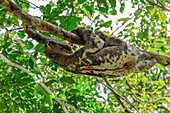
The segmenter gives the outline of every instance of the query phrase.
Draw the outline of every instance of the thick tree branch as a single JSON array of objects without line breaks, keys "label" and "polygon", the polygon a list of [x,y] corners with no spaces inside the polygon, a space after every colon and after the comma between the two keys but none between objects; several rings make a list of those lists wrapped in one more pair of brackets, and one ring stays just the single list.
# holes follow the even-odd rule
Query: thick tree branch
[{"label": "thick tree branch", "polygon": [[30,15],[24,11],[10,0],[0,0],[0,6],[1,6],[7,10],[19,19],[37,29],[42,30],[43,30],[52,34],[56,36],[65,39],[63,40],[68,40],[70,42],[79,44],[83,45],[84,43],[84,39],[83,41],[80,37],[73,33],[69,32],[54,25],[48,22],[42,20],[38,18],[34,17]]},{"label": "thick tree branch", "polygon": [[[54,96],[55,100],[60,104],[65,112],[66,113],[68,113],[68,111],[66,107],[66,106],[70,107],[77,113],[79,112],[75,109],[75,107],[71,105],[65,105],[64,102],[60,101],[54,94],[44,83],[40,82],[39,83],[50,95]],[[0,57],[7,63],[11,66],[16,67],[19,69],[20,69],[25,72],[32,76],[33,76],[33,77],[35,81],[39,81],[36,76],[36,75],[31,72],[25,68],[19,65],[14,63],[9,60],[3,55],[0,53]]]},{"label": "thick tree branch", "polygon": [[170,57],[159,55],[155,53],[152,53],[147,51],[141,50],[142,51],[150,55],[151,57],[156,59],[157,61],[157,63],[162,64],[160,65],[166,66],[170,65]]},{"label": "thick tree branch", "polygon": [[[0,0],[0,6],[4,7],[6,9],[19,19],[37,29],[46,31],[59,37],[69,41],[73,43],[75,43],[79,44],[84,45],[84,40],[77,35],[73,33],[66,31],[50,23],[37,18],[32,16],[28,14],[20,8],[10,0]],[[168,57],[145,51],[142,51],[148,53],[151,57],[156,59],[157,61],[157,63],[159,63],[165,66],[170,65],[170,57]],[[26,31],[28,34],[28,35],[32,33],[32,37],[34,34],[34,38],[35,36],[39,36],[40,39],[41,37],[45,39],[44,43],[43,40],[38,40],[38,37],[36,40],[40,42],[40,43],[47,44],[50,39],[55,40],[39,33],[37,33],[30,29],[28,29],[28,32]]]}]

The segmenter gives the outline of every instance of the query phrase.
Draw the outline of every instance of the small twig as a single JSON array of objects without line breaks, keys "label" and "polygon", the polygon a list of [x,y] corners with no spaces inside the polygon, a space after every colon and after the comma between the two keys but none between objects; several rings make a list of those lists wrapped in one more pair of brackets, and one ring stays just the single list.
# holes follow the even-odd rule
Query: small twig
[{"label": "small twig", "polygon": [[130,20],[134,17],[136,16],[133,16],[133,17],[125,21],[121,26],[117,27],[117,29],[110,34],[112,35],[119,29],[123,26]]},{"label": "small twig", "polygon": [[170,108],[167,107],[163,105],[158,105],[158,108],[163,109],[170,113]]},{"label": "small twig", "polygon": [[66,9],[64,9],[62,10],[56,14],[49,20],[47,21],[50,22],[55,18],[53,17],[57,16],[62,12],[64,12],[62,11]]},{"label": "small twig", "polygon": [[[12,66],[16,67],[22,70],[32,76],[33,76],[33,77],[36,82],[38,79],[35,74],[34,74],[25,68],[19,65],[14,63],[9,60],[4,56],[0,53],[0,57],[4,60],[5,60],[5,62]],[[52,92],[44,83],[40,82],[39,84],[50,94],[54,97],[56,101],[60,104],[65,112],[66,113],[68,113],[68,111],[65,104],[63,103],[65,102],[60,101]]]},{"label": "small twig", "polygon": [[10,29],[9,31],[11,32],[17,30],[24,29],[24,27],[20,27],[18,28]]},{"label": "small twig", "polygon": [[122,80],[119,78],[117,79],[110,79],[109,81],[113,82],[120,81]]},{"label": "small twig", "polygon": [[10,32],[0,21],[0,25],[7,31],[8,35]]},{"label": "small twig", "polygon": [[[136,91],[135,88],[133,88],[129,83],[127,79],[126,82],[126,83],[129,87],[131,89],[135,91]],[[141,96],[143,95],[137,92],[138,97],[139,96]]]},{"label": "small twig", "polygon": [[68,113],[68,110],[66,109],[66,105],[55,96],[54,94],[44,83],[40,82],[40,84],[48,93],[54,97],[57,102],[59,102],[59,103],[62,107],[65,112]]},{"label": "small twig", "polygon": [[[127,100],[116,92],[116,90],[111,85],[110,83],[109,80],[107,80],[107,78],[105,77],[103,79],[104,79],[104,81],[107,83],[105,84],[101,82],[98,78],[95,78],[101,83],[105,86],[110,89],[113,94],[114,94],[117,100],[119,101],[119,103],[122,105],[123,108],[125,108],[126,112],[128,112],[128,113],[132,113],[133,111],[130,110],[124,103],[121,99],[125,100],[129,104],[139,113],[138,109]],[[106,85],[107,84],[107,85]]]},{"label": "small twig", "polygon": [[10,21],[12,20],[7,19],[7,20],[16,26],[20,27],[20,26],[16,24],[17,23]]},{"label": "small twig", "polygon": [[169,11],[170,13],[170,9],[166,8],[159,0],[156,1],[160,4],[162,5],[159,5],[149,0],[145,0],[149,2],[149,4],[156,6],[162,9],[162,10]]},{"label": "small twig", "polygon": [[161,3],[161,6],[165,6],[158,0],[157,1],[160,5]]},{"label": "small twig", "polygon": [[21,0],[18,1],[29,5],[30,4],[36,7],[30,7],[34,9],[36,8],[40,8],[40,7],[28,1],[28,3]]}]

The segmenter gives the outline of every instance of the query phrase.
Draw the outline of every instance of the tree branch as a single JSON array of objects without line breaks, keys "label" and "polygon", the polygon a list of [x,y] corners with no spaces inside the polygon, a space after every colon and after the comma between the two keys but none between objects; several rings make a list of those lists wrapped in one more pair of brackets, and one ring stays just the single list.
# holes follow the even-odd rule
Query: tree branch
[{"label": "tree branch", "polygon": [[40,8],[40,7],[28,1],[28,3],[21,0],[18,1],[29,5],[30,4],[36,7],[30,7],[34,9],[36,8]]},{"label": "tree branch", "polygon": [[166,66],[170,65],[170,57],[159,55],[155,53],[152,53],[147,51],[141,50],[141,51],[146,53],[150,55],[151,58],[155,58],[157,61],[157,63],[162,64],[160,65]]},{"label": "tree branch", "polygon": [[[157,4],[149,0],[145,0],[149,2],[148,3],[154,6],[156,6],[162,9],[162,10],[169,11],[170,13],[170,9],[169,9],[166,7],[158,0],[157,1],[159,4]],[[159,5],[160,3],[162,5]]]},{"label": "tree branch", "polygon": [[24,29],[24,27],[18,27],[20,28],[15,28],[8,30],[11,32],[17,30]]},{"label": "tree branch", "polygon": [[[7,63],[11,66],[16,67],[19,69],[20,69],[32,76],[33,76],[33,77],[36,82],[39,81],[35,74],[34,74],[25,68],[19,65],[14,63],[9,60],[3,55],[0,53],[0,57]],[[68,113],[68,111],[66,107],[67,105],[64,104],[64,102],[60,101],[54,94],[44,83],[40,82],[38,82],[48,93],[54,97],[56,101],[60,104],[65,112],[66,113]],[[74,109],[76,113],[78,113],[78,112],[75,108],[74,106],[69,105],[67,106],[73,108],[73,111]]]},{"label": "tree branch", "polygon": [[[54,35],[69,41],[69,42],[78,44],[83,45],[85,44],[83,39],[75,34],[64,30],[48,22],[42,20],[38,18],[32,16],[27,13],[20,8],[10,0],[0,0],[0,6],[4,7],[6,9],[19,19],[37,29],[46,31]],[[156,59],[157,61],[157,63],[159,63],[165,66],[170,65],[170,57],[168,57],[160,55],[153,53],[149,53],[151,52],[143,51],[147,53],[151,56],[151,57]],[[47,44],[49,40],[49,38],[46,38],[46,41],[44,42],[41,41],[40,43]],[[40,33],[37,33],[37,35],[41,36]],[[51,38],[50,38],[50,40],[56,40]],[[34,34],[35,32],[33,33],[33,31],[29,30]]]},{"label": "tree branch", "polygon": [[108,77],[103,77],[103,78],[107,85],[103,84],[97,77],[96,79],[105,86],[111,90],[111,91],[119,102],[125,110],[125,111],[129,113],[133,113],[134,112],[130,110],[124,103],[121,99],[125,100],[128,104],[129,104],[139,113],[138,109],[127,100],[116,92],[115,90],[111,85],[108,79],[106,78]]},{"label": "tree branch", "polygon": [[122,27],[130,20],[136,16],[134,16],[128,19],[124,22],[123,22],[121,26],[117,27],[117,29],[110,34],[112,35],[118,30]]},{"label": "tree branch", "polygon": [[0,25],[7,31],[8,35],[10,32],[0,21]]},{"label": "tree branch", "polygon": [[70,42],[82,45],[84,44],[84,39],[83,41],[80,37],[73,33],[67,31],[52,24],[48,22],[44,21],[40,19],[30,15],[24,11],[10,0],[0,0],[0,6],[1,6],[7,10],[19,19],[35,28],[41,30],[43,30],[54,35]]},{"label": "tree branch", "polygon": [[[28,27],[26,29],[26,33],[32,38],[42,44],[47,44],[50,40],[54,41],[58,43],[62,43],[61,42],[56,40],[52,38],[37,32],[32,29]],[[159,55],[155,53],[152,53],[147,51],[141,50],[142,51],[150,55],[151,57],[156,59],[157,61],[157,63],[162,64],[160,65],[166,66],[170,65],[170,57]],[[65,44],[66,47],[67,45],[68,44],[63,43],[63,46]]]},{"label": "tree branch", "polygon": [[[133,88],[129,83],[127,79],[126,82],[127,86],[128,85],[131,90],[136,91],[135,88]],[[139,96],[141,96],[143,95],[137,92],[138,97]]]},{"label": "tree branch", "polygon": [[165,106],[166,105],[161,104],[157,106],[159,107],[157,108],[164,109],[166,111],[170,113],[170,108]]}]

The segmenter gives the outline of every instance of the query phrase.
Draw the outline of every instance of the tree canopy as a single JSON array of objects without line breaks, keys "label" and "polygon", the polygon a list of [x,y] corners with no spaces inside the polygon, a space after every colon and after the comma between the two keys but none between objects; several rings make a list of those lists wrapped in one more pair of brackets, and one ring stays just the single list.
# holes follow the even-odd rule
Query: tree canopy
[{"label": "tree canopy", "polygon": [[[155,111],[160,112],[170,112],[170,68],[169,64],[170,48],[170,8],[170,0],[133,0],[129,1],[121,0],[117,1],[113,0],[52,0],[47,1],[43,5],[39,5],[40,0],[34,3],[30,0],[0,0],[0,79],[0,91],[1,95],[0,102],[1,105],[0,112],[67,112],[109,112],[151,112]],[[44,47],[45,42],[41,41],[39,44],[31,38],[28,31],[34,32],[39,36],[49,40],[53,39],[70,44],[75,52],[85,44],[76,34],[69,32],[78,27],[86,27],[94,32],[101,31],[108,35],[113,35],[118,38],[131,44],[136,48],[157,54],[165,57],[166,63],[164,66],[164,58],[158,62],[163,62],[163,63],[156,63],[149,71],[137,74],[133,73],[122,77],[109,78],[109,79],[80,74],[75,74],[66,71],[52,62],[45,56]],[[30,13],[32,11],[39,11],[36,14]],[[25,29],[27,25],[30,26],[28,30]],[[126,14],[128,9],[130,13]]]}]

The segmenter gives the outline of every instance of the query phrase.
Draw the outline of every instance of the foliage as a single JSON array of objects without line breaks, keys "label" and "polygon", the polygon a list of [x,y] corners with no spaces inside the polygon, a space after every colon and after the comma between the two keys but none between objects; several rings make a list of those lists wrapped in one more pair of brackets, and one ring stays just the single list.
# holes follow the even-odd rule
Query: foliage
[{"label": "foliage", "polygon": [[[25,11],[28,12],[32,10],[36,10],[40,11],[42,15],[37,16],[40,18],[64,29],[70,31],[79,26],[86,27],[94,31],[102,30],[107,34],[112,34],[135,45],[135,47],[144,49],[148,51],[157,53],[161,55],[168,56],[170,49],[170,38],[168,37],[170,34],[170,20],[168,17],[168,13],[160,8],[149,4],[143,0],[133,0],[125,2],[124,0],[119,0],[119,2],[115,0],[76,0],[59,0],[55,2],[50,1],[44,5],[38,6],[38,2],[34,4],[26,0],[14,0],[17,5]],[[38,76],[38,78],[49,87],[52,92],[61,100],[66,104],[69,104],[75,107],[78,111],[85,112],[124,112],[124,109],[107,87],[103,86],[100,82],[97,81],[95,77],[83,75],[76,75],[65,71],[44,57],[43,45],[35,43],[30,37],[27,37],[23,28],[25,24],[9,13],[0,6],[0,34],[0,52],[12,62],[22,66]],[[61,105],[55,101],[54,97],[45,91],[38,83],[34,81],[33,77],[21,70],[15,67],[12,67],[2,59],[0,59],[0,91],[1,95],[0,102],[0,112],[63,112]],[[169,108],[170,108],[170,67],[165,68],[161,65],[157,64],[150,71],[143,73],[135,74],[133,73],[125,77],[113,78],[110,79],[111,83],[118,93],[135,105],[139,111],[144,112],[158,111],[161,112],[168,112],[168,110],[158,107],[163,104]],[[132,10],[137,10],[127,17],[117,18],[118,27],[114,26],[113,18],[120,14],[123,14],[129,2],[132,4]],[[160,0],[164,6],[169,6],[170,2],[165,0]],[[47,33],[43,32],[45,34],[64,42],[64,40]],[[134,110],[133,106],[126,104],[130,109]],[[69,112],[73,112],[73,109],[69,108]],[[73,47],[79,48],[78,44]],[[116,32],[110,32],[114,30]]]}]

